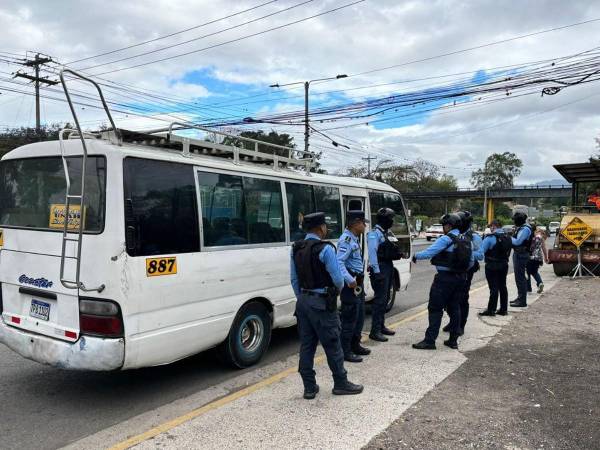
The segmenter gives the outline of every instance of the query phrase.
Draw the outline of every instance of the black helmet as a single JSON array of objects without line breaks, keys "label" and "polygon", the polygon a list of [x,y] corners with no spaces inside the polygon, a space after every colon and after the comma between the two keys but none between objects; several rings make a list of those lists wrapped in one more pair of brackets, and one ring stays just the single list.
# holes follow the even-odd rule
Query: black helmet
[{"label": "black helmet", "polygon": [[473,221],[473,217],[469,211],[461,211],[456,214],[460,217],[461,221],[461,225],[459,226],[459,230],[462,234],[469,230]]},{"label": "black helmet", "polygon": [[395,215],[394,210],[385,207],[378,210],[376,216],[376,223],[386,230],[390,228],[393,223],[393,219]]},{"label": "black helmet", "polygon": [[455,229],[460,227],[462,222],[461,217],[457,214],[452,213],[454,214],[445,214],[445,215],[441,217],[440,222],[443,226],[446,225],[450,225],[452,229]]},{"label": "black helmet", "polygon": [[527,216],[528,215],[522,212],[516,212],[513,216],[513,220],[516,226],[521,226],[525,224],[526,222]]}]

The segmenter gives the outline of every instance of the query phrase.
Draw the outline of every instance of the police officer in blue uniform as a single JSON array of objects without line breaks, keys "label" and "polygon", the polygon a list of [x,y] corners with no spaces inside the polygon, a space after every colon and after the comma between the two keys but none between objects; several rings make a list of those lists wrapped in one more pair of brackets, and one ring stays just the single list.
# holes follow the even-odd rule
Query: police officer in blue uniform
[{"label": "police officer in blue uniform", "polygon": [[393,260],[386,257],[385,247],[391,244],[387,236],[389,230],[393,224],[393,219],[395,215],[394,211],[389,208],[380,208],[376,215],[376,225],[367,235],[367,239],[369,266],[371,284],[374,290],[374,297],[372,307],[372,323],[371,330],[369,335],[370,339],[381,342],[385,342],[389,340],[385,335],[393,335],[396,333],[385,326],[385,312],[388,301],[390,287],[393,282]]},{"label": "police officer in blue uniform", "polygon": [[513,216],[514,223],[517,228],[512,239],[513,250],[513,257],[514,275],[518,293],[518,297],[509,304],[514,307],[527,307],[527,282],[526,269],[529,259],[531,242],[533,235],[531,227],[526,223],[527,215],[522,212],[516,212]]},{"label": "police officer in blue uniform", "polygon": [[[511,237],[507,235],[503,229],[500,221],[494,220],[488,225],[492,233],[483,239],[482,248],[482,252],[485,256],[485,273],[490,292],[489,302],[486,310],[479,312],[480,316],[508,315],[508,292],[506,282],[508,271],[509,259],[512,248],[512,244]],[[498,297],[500,297],[500,308],[496,310],[498,303]]]},{"label": "police officer in blue uniform", "polygon": [[349,362],[362,362],[362,357],[371,353],[371,350],[360,345],[362,329],[364,324],[364,302],[365,298],[364,287],[364,265],[359,238],[364,232],[367,221],[363,210],[351,210],[346,213],[346,228],[338,240],[337,258],[345,283],[340,295],[341,301],[341,322],[342,330],[341,341],[345,360]]},{"label": "police officer in blue uniform", "polygon": [[467,279],[467,272],[469,265],[475,260],[469,244],[469,260],[462,271],[458,271],[450,267],[451,254],[455,251],[454,239],[458,238],[460,234],[459,229],[462,219],[456,214],[446,214],[441,219],[445,235],[440,237],[428,248],[413,255],[413,261],[431,259],[437,270],[431,287],[428,306],[429,316],[429,325],[426,331],[424,340],[413,345],[414,349],[429,350],[436,349],[435,342],[438,336],[444,309],[448,311],[450,318],[449,330],[450,338],[443,344],[454,349],[458,349],[458,342],[460,323],[460,304]]},{"label": "police officer in blue uniform", "polygon": [[314,399],[319,390],[314,369],[314,357],[319,341],[323,347],[334,381],[333,394],[338,395],[360,394],[363,390],[363,386],[349,382],[344,367],[344,358],[340,338],[340,322],[337,310],[337,295],[345,282],[337,260],[334,244],[321,240],[328,234],[325,214],[321,212],[304,215],[303,228],[307,233],[304,239],[295,242],[292,247],[290,267],[291,284],[297,299],[296,314],[301,345],[299,359],[299,372],[304,383],[304,399]]},{"label": "police officer in blue uniform", "polygon": [[481,237],[472,230],[473,217],[469,211],[462,211],[457,214],[461,217],[461,225],[459,229],[459,232],[471,240],[472,246],[476,256],[472,264],[467,273],[467,280],[460,304],[461,319],[460,326],[459,335],[464,334],[464,330],[466,325],[469,313],[469,301],[471,284],[475,273],[480,269],[480,265],[477,259],[478,254],[483,260],[483,253],[479,253],[482,243]]}]

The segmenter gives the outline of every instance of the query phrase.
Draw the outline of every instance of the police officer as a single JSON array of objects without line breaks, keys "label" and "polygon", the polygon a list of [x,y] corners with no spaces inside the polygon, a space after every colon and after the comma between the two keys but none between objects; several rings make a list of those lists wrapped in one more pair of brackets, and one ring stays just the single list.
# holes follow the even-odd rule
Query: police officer
[{"label": "police officer", "polygon": [[413,345],[414,349],[431,350],[436,349],[435,342],[438,336],[444,309],[448,311],[450,318],[449,330],[450,338],[443,344],[454,349],[458,349],[458,342],[460,323],[460,304],[467,278],[468,265],[475,260],[469,244],[469,261],[462,271],[455,271],[450,266],[451,255],[455,250],[454,239],[460,235],[459,228],[461,224],[461,218],[456,214],[446,214],[440,219],[445,235],[440,237],[428,248],[413,255],[413,263],[418,260],[431,259],[437,270],[430,291],[428,307],[429,315],[429,325],[426,331],[424,340]]},{"label": "police officer", "polygon": [[364,266],[359,237],[364,233],[366,224],[370,221],[365,219],[365,211],[355,210],[347,211],[346,220],[346,229],[340,237],[338,243],[337,258],[341,272],[344,278],[345,284],[341,292],[341,320],[342,332],[341,341],[345,360],[349,362],[362,362],[362,356],[370,354],[371,350],[360,345],[362,329],[364,324]]},{"label": "police officer", "polygon": [[386,258],[382,251],[389,242],[387,235],[392,225],[395,214],[393,210],[389,208],[382,208],[377,211],[376,218],[376,225],[367,235],[367,241],[371,284],[374,290],[374,296],[372,310],[372,323],[371,330],[369,335],[370,339],[381,342],[385,342],[389,340],[385,335],[393,335],[396,333],[385,326],[385,312],[388,301],[388,297],[393,275],[393,264],[392,259]]},{"label": "police officer", "polygon": [[[479,316],[507,315],[508,305],[508,293],[506,282],[508,271],[508,263],[512,247],[511,237],[507,235],[503,229],[500,221],[494,220],[488,225],[492,233],[483,239],[482,250],[485,256],[485,273],[490,292],[489,302],[486,310],[480,312]],[[496,310],[498,303],[498,297],[500,297],[500,309]]]},{"label": "police officer", "polygon": [[460,308],[461,318],[459,334],[460,335],[464,334],[464,331],[468,317],[469,311],[469,301],[471,284],[475,273],[480,269],[480,265],[477,259],[479,257],[483,260],[483,253],[479,252],[482,244],[482,240],[480,236],[472,230],[473,217],[469,211],[461,211],[458,214],[461,219],[461,224],[459,228],[459,232],[471,240],[473,250],[475,257],[472,264],[467,273],[467,280],[460,304]]},{"label": "police officer", "polygon": [[527,284],[526,269],[530,254],[530,248],[532,236],[532,228],[526,223],[527,215],[522,212],[516,212],[513,216],[513,221],[516,227],[512,243],[514,251],[513,256],[513,261],[515,281],[518,293],[518,297],[509,304],[514,307],[527,307]]},{"label": "police officer", "polygon": [[319,390],[316,380],[314,368],[314,355],[319,342],[323,346],[334,381],[333,394],[338,395],[360,394],[363,390],[363,386],[349,382],[344,367],[344,357],[340,340],[340,324],[337,308],[337,294],[343,286],[344,280],[339,268],[334,245],[322,240],[327,234],[327,226],[324,212],[316,212],[303,217],[303,228],[307,233],[304,240],[296,241],[292,248],[290,268],[291,283],[297,299],[296,314],[301,345],[299,359],[299,372],[304,383],[304,399],[314,399]]}]

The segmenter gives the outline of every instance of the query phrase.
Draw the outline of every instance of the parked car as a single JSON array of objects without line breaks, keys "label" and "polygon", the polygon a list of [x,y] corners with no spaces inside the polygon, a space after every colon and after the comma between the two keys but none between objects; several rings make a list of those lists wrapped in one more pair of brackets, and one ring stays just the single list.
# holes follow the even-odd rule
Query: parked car
[{"label": "parked car", "polygon": [[560,222],[558,222],[552,221],[554,222],[550,222],[548,226],[548,231],[550,235],[554,234],[558,234],[560,227]]},{"label": "parked car", "polygon": [[427,241],[431,241],[432,239],[436,239],[444,234],[443,227],[441,224],[434,224],[429,227],[426,230],[425,234]]}]

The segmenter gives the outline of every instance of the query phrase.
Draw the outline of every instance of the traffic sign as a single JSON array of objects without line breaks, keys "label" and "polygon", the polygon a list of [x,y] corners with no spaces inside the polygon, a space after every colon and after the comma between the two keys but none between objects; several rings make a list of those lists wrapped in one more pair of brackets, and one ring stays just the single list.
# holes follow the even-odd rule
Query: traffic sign
[{"label": "traffic sign", "polygon": [[562,236],[572,242],[578,249],[586,239],[590,237],[593,232],[592,228],[577,217],[575,217],[569,223],[561,232]]}]

